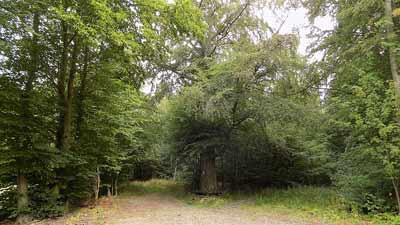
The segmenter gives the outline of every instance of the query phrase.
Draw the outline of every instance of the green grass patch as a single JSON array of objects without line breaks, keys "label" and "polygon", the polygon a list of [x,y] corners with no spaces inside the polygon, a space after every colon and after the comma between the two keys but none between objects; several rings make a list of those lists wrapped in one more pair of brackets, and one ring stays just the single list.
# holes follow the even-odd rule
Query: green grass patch
[{"label": "green grass patch", "polygon": [[226,196],[201,196],[191,195],[187,195],[183,200],[188,204],[196,207],[207,208],[214,208],[223,206],[233,201],[233,200],[229,198]]},{"label": "green grass patch", "polygon": [[254,195],[254,206],[263,209],[272,209],[277,211],[282,210],[289,210],[299,216],[307,217],[311,218],[316,216],[326,222],[333,222],[344,221],[355,216],[346,212],[344,203],[334,189],[321,187],[303,186],[305,187],[299,187],[284,189],[276,189],[274,188],[262,190]]},{"label": "green grass patch", "polygon": [[121,196],[133,196],[156,193],[166,195],[170,195],[174,197],[181,197],[187,195],[184,189],[184,185],[183,183],[170,180],[152,179],[152,180],[140,182],[141,181],[137,181],[124,184],[121,188]]},{"label": "green grass patch", "polygon": [[297,187],[285,189],[274,189],[276,188],[265,189],[254,194],[254,205],[248,205],[249,209],[262,210],[273,210],[277,212],[281,211],[282,213],[290,212],[290,213],[310,220],[318,218],[325,223],[332,224],[400,224],[400,223],[394,223],[396,219],[398,221],[398,217],[389,215],[361,215],[357,213],[349,213],[343,200],[334,188],[325,187],[304,186],[300,187]]}]

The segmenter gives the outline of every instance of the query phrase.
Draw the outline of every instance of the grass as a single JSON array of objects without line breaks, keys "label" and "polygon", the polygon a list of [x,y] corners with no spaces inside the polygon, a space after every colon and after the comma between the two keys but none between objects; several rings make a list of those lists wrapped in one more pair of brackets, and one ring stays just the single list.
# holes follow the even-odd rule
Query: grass
[{"label": "grass", "polygon": [[304,186],[302,187],[298,187],[286,189],[266,189],[254,194],[254,204],[248,207],[253,210],[265,210],[288,211],[299,216],[310,219],[317,217],[326,223],[343,224],[368,224],[391,225],[400,224],[400,217],[392,214],[368,215],[361,215],[357,213],[349,213],[343,200],[334,188],[324,187]]},{"label": "grass", "polygon": [[239,203],[243,209],[253,211],[258,213],[269,212],[280,215],[291,215],[312,221],[313,220],[323,221],[324,224],[392,224],[400,224],[399,217],[388,214],[373,216],[363,216],[356,214],[347,212],[346,207],[339,195],[333,188],[307,186],[283,189],[270,188],[255,192],[245,192],[227,193],[222,196],[206,196],[208,197],[194,195],[186,192],[183,183],[166,180],[161,180],[157,179],[144,182],[133,182],[127,184],[121,188],[121,196],[130,196],[150,194],[160,194],[176,198],[194,207],[209,208],[221,207],[230,204]]},{"label": "grass", "polygon": [[305,187],[298,187],[286,189],[266,189],[255,194],[254,199],[254,205],[250,208],[264,210],[289,211],[292,213],[305,218],[310,219],[317,217],[325,223],[346,224],[372,224],[365,218],[363,218],[356,214],[351,214],[346,212],[345,205],[335,190],[331,188],[321,187],[303,186]]},{"label": "grass", "polygon": [[176,182],[171,180],[153,179],[153,180],[141,182],[135,181],[137,182],[132,182],[125,184],[120,188],[121,192],[121,196],[134,196],[155,193],[172,196],[174,197],[181,198],[187,195],[184,189],[184,184],[180,182]]}]

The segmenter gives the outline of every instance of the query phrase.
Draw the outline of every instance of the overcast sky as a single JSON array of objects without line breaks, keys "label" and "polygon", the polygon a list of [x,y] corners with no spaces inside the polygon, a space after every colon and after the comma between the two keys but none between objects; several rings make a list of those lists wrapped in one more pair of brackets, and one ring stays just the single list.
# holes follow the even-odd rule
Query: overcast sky
[{"label": "overcast sky", "polygon": [[[274,13],[268,10],[263,10],[262,16],[269,24],[275,28],[278,28],[282,22],[282,17],[287,18],[285,22],[280,31],[281,34],[292,33],[295,31],[299,33],[300,37],[300,43],[299,52],[303,55],[307,53],[306,50],[307,48],[313,40],[307,37],[311,30],[310,23],[307,18],[307,10],[303,8],[297,8],[299,9],[294,9],[284,12],[282,11]],[[315,26],[322,30],[332,30],[334,26],[334,22],[333,18],[326,16],[328,17],[318,17],[315,21]]]}]

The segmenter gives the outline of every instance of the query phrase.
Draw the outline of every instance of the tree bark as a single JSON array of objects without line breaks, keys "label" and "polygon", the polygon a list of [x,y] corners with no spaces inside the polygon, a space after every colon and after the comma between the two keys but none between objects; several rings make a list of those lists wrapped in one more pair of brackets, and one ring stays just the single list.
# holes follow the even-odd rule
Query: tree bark
[{"label": "tree bark", "polygon": [[238,188],[238,155],[237,151],[233,151],[234,163],[233,162],[234,175],[232,179],[232,184],[231,186],[232,190],[237,190]]},{"label": "tree bark", "polygon": [[398,213],[400,216],[400,194],[398,188],[398,183],[394,178],[390,179],[392,180],[392,184],[395,192],[396,201],[397,203]]},{"label": "tree bark", "polygon": [[[61,23],[61,28],[62,44],[63,44],[61,57],[60,59],[59,72],[57,82],[58,95],[59,99],[60,112],[59,125],[57,133],[57,148],[61,151],[69,151],[71,144],[72,132],[71,134],[72,126],[72,104],[74,92],[74,84],[75,76],[77,68],[77,60],[79,53],[79,41],[77,37],[77,32],[75,32],[70,38],[68,26],[63,20]],[[63,1],[64,7],[66,10],[68,7],[68,1]],[[69,54],[70,43],[74,43],[71,54]]]},{"label": "tree bark", "polygon": [[28,218],[25,212],[28,208],[29,199],[28,196],[28,182],[26,178],[22,173],[18,172],[17,179],[17,193],[18,191],[17,204],[18,212],[17,223],[22,224],[26,223],[28,220]]},{"label": "tree bark", "polygon": [[27,196],[28,190],[28,183],[26,178],[23,174],[19,173],[17,179],[17,187],[19,195],[18,200],[18,208],[23,208],[21,207],[27,206],[28,202],[28,194]]},{"label": "tree bark", "polygon": [[221,188],[223,192],[225,189],[225,177],[224,162],[224,155],[226,154],[223,154],[221,158],[221,167],[222,175],[221,180],[222,178],[221,184],[222,182]]},{"label": "tree bark", "polygon": [[112,196],[110,188],[112,187],[109,185],[107,187],[107,197],[111,197]]},{"label": "tree bark", "polygon": [[[394,81],[396,97],[397,106],[400,107],[400,78],[398,70],[398,66],[396,56],[396,49],[393,45],[389,45],[388,49],[389,53],[390,65],[391,69],[392,77]],[[392,6],[392,0],[385,0],[385,13],[387,26],[386,24],[386,38],[389,43],[392,44],[394,43],[396,35],[394,31],[393,11]]]},{"label": "tree bark", "polygon": [[173,179],[175,182],[177,175],[177,169],[178,161],[177,163],[178,159],[176,157],[175,161],[174,170]]},{"label": "tree bark", "polygon": [[115,180],[114,179],[114,184],[115,188],[114,186],[114,193],[115,191],[114,195],[117,196],[118,196],[118,178],[119,174],[117,174]]},{"label": "tree bark", "polygon": [[200,155],[200,167],[201,171],[200,182],[200,192],[203,194],[214,194],[218,193],[218,189],[216,171],[216,166],[215,162],[216,157],[214,151],[205,151],[207,152],[202,152]]},{"label": "tree bark", "polygon": [[[61,24],[61,33],[63,46],[58,70],[57,80],[58,102],[60,110],[59,117],[58,127],[57,132],[57,137],[56,144],[57,148],[61,151],[63,150],[64,124],[64,106],[66,98],[65,89],[65,82],[67,74],[68,51],[69,42],[68,39],[68,28],[64,21],[62,21]],[[66,5],[65,8],[67,7]]]},{"label": "tree bark", "polygon": [[115,184],[113,176],[111,179],[111,186],[110,184],[111,188],[111,196],[114,196],[115,192],[114,191]]},{"label": "tree bark", "polygon": [[80,74],[80,83],[77,101],[77,109],[76,130],[76,136],[78,143],[81,136],[81,127],[84,120],[84,116],[85,112],[84,107],[84,103],[86,96],[87,77],[88,73],[89,60],[89,49],[86,47],[84,55],[84,64],[83,69]]},{"label": "tree bark", "polygon": [[74,84],[76,69],[77,58],[79,45],[77,41],[76,41],[73,48],[71,57],[70,66],[69,76],[67,86],[67,94],[65,97],[64,101],[63,116],[64,116],[63,121],[63,134],[61,142],[61,147],[62,149],[67,151],[69,150],[71,145],[72,131],[72,107],[74,91]]},{"label": "tree bark", "polygon": [[97,201],[99,197],[100,186],[101,182],[100,175],[100,170],[98,166],[96,169],[96,183],[94,187],[94,193],[96,202]]}]

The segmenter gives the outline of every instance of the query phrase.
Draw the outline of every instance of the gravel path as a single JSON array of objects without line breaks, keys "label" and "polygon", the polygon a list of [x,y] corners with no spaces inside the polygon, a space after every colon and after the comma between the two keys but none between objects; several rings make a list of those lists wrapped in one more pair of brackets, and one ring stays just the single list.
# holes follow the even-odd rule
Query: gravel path
[{"label": "gravel path", "polygon": [[215,208],[202,208],[191,206],[174,199],[154,195],[143,198],[132,199],[128,201],[129,203],[124,205],[123,208],[130,216],[116,220],[115,224],[123,225],[127,224],[154,225],[162,224],[169,225],[223,225],[245,224],[247,225],[260,224],[274,224],[279,225],[300,224],[283,218],[275,218],[257,215],[246,211],[240,208],[240,205],[234,205]]},{"label": "gravel path", "polygon": [[237,202],[216,208],[202,208],[189,205],[170,196],[165,196],[157,193],[147,194],[148,195],[111,198],[102,199],[97,207],[90,209],[83,209],[67,217],[33,223],[35,225],[63,225],[67,224],[80,225],[93,225],[97,224],[118,225],[257,225],[261,224],[272,225],[302,225],[307,224],[314,225],[323,223],[317,222],[308,222],[301,219],[279,214],[274,214],[271,212],[260,212],[243,209],[243,203]]}]

